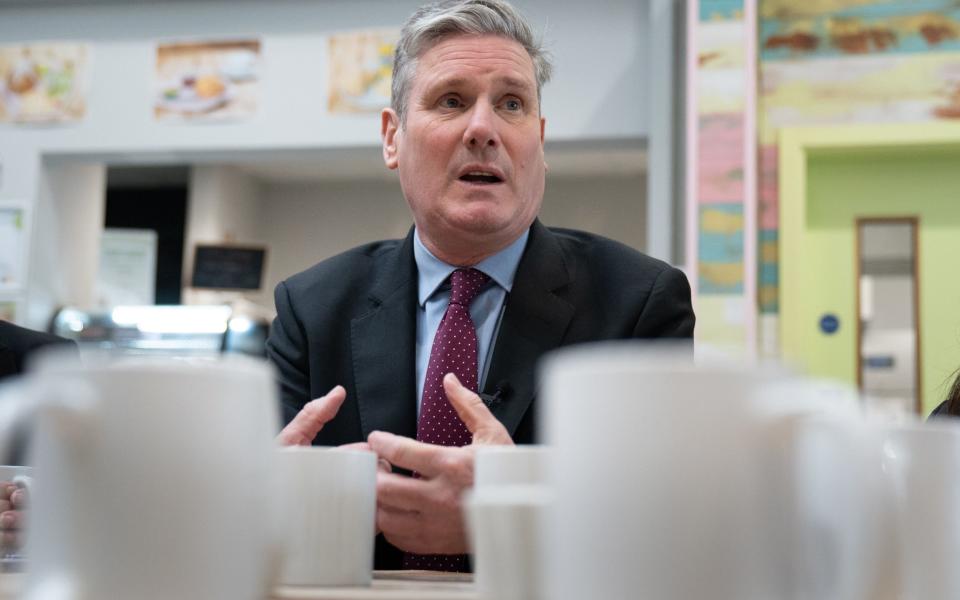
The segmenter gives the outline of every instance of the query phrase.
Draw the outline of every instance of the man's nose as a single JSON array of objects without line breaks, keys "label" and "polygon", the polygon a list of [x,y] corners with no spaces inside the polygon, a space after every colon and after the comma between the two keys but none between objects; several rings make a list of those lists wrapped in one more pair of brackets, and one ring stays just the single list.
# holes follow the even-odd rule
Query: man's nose
[{"label": "man's nose", "polygon": [[468,148],[476,150],[499,146],[499,137],[497,132],[493,108],[489,103],[476,102],[469,115],[469,121],[464,132],[463,142]]}]

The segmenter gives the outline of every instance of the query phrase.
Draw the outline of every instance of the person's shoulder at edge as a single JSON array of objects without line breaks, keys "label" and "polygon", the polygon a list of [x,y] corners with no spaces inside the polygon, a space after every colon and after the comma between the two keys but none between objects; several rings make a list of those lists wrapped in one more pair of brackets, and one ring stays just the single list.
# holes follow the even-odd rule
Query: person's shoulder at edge
[{"label": "person's shoulder at edge", "polygon": [[19,326],[4,320],[0,320],[0,373],[0,377],[22,373],[29,360],[34,353],[44,348],[55,346],[72,349],[76,353],[77,346],[75,341],[44,332],[30,329]]},{"label": "person's shoulder at edge", "polygon": [[53,344],[76,344],[72,341],[56,335],[19,326],[10,322],[0,319],[0,345],[13,351],[26,353]]},{"label": "person's shoulder at edge", "polygon": [[960,417],[960,370],[958,370],[945,400],[940,404],[928,415],[928,419],[937,418],[953,418]]}]

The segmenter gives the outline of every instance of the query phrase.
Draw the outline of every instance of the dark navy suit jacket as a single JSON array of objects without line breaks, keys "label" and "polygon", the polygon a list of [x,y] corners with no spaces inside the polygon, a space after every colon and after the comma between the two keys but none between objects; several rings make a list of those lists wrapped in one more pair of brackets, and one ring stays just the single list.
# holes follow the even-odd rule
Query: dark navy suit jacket
[{"label": "dark navy suit jacket", "polygon": [[[412,229],[405,239],[370,243],[333,257],[280,283],[274,291],[277,313],[267,344],[267,354],[279,370],[284,422],[289,422],[308,400],[321,396],[338,384],[345,386],[347,397],[335,418],[322,429],[314,444],[337,445],[365,440],[370,431],[382,430],[414,438],[417,427],[415,363],[417,280]],[[482,395],[496,398],[490,408],[518,444],[536,442],[536,364],[545,353],[562,346],[592,341],[637,338],[692,338],[695,321],[689,284],[683,272],[619,243],[585,232],[548,228],[535,221],[503,313]],[[399,568],[399,552],[388,552],[378,543],[377,568]]]}]

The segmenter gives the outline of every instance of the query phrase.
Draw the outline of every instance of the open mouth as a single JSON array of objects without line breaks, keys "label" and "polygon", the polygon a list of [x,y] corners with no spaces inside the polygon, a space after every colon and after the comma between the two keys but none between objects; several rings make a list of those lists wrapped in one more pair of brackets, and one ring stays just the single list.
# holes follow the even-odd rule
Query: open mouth
[{"label": "open mouth", "polygon": [[471,171],[459,177],[459,180],[467,183],[484,185],[502,183],[503,180],[498,176],[492,173],[484,171]]}]

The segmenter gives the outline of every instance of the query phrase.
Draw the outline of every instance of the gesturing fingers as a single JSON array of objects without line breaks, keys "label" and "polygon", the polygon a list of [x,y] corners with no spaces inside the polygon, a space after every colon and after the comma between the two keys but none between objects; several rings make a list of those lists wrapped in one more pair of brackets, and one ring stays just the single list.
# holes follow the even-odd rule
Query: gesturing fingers
[{"label": "gesturing fingers", "polygon": [[340,449],[360,451],[371,451],[370,445],[366,442],[352,442],[354,443],[343,444],[336,447]]},{"label": "gesturing fingers", "polygon": [[15,483],[8,481],[0,482],[0,500],[9,500],[11,495],[15,491],[20,488]]},{"label": "gesturing fingers", "polygon": [[417,472],[427,477],[433,477],[443,472],[443,447],[419,442],[408,438],[381,431],[374,431],[368,437],[368,442],[371,448],[380,457],[387,460],[390,464]]},{"label": "gesturing fingers", "polygon": [[408,511],[396,510],[386,507],[377,507],[376,523],[377,529],[395,538],[407,538],[421,535],[423,526],[422,522],[423,518],[421,514],[413,511]]},{"label": "gesturing fingers", "polygon": [[0,514],[0,529],[5,530],[17,530],[23,528],[24,515],[19,511],[11,510]]},{"label": "gesturing fingers", "polygon": [[462,385],[456,376],[452,373],[448,373],[443,380],[443,387],[448,399],[467,428],[473,435],[473,444],[514,444],[509,434],[500,422],[490,411],[477,394]]},{"label": "gesturing fingers", "polygon": [[313,400],[307,403],[294,418],[280,433],[277,438],[278,442],[283,446],[302,445],[310,445],[316,436],[325,424],[333,419],[346,397],[346,392],[344,388],[338,385],[324,396]]},{"label": "gesturing fingers", "polygon": [[377,501],[380,506],[402,511],[415,511],[424,509],[424,501],[427,496],[428,481],[397,474],[381,472],[377,476]]},{"label": "gesturing fingers", "polygon": [[10,498],[10,502],[14,510],[21,510],[27,508],[28,500],[28,493],[26,489],[22,488],[13,492]]}]

